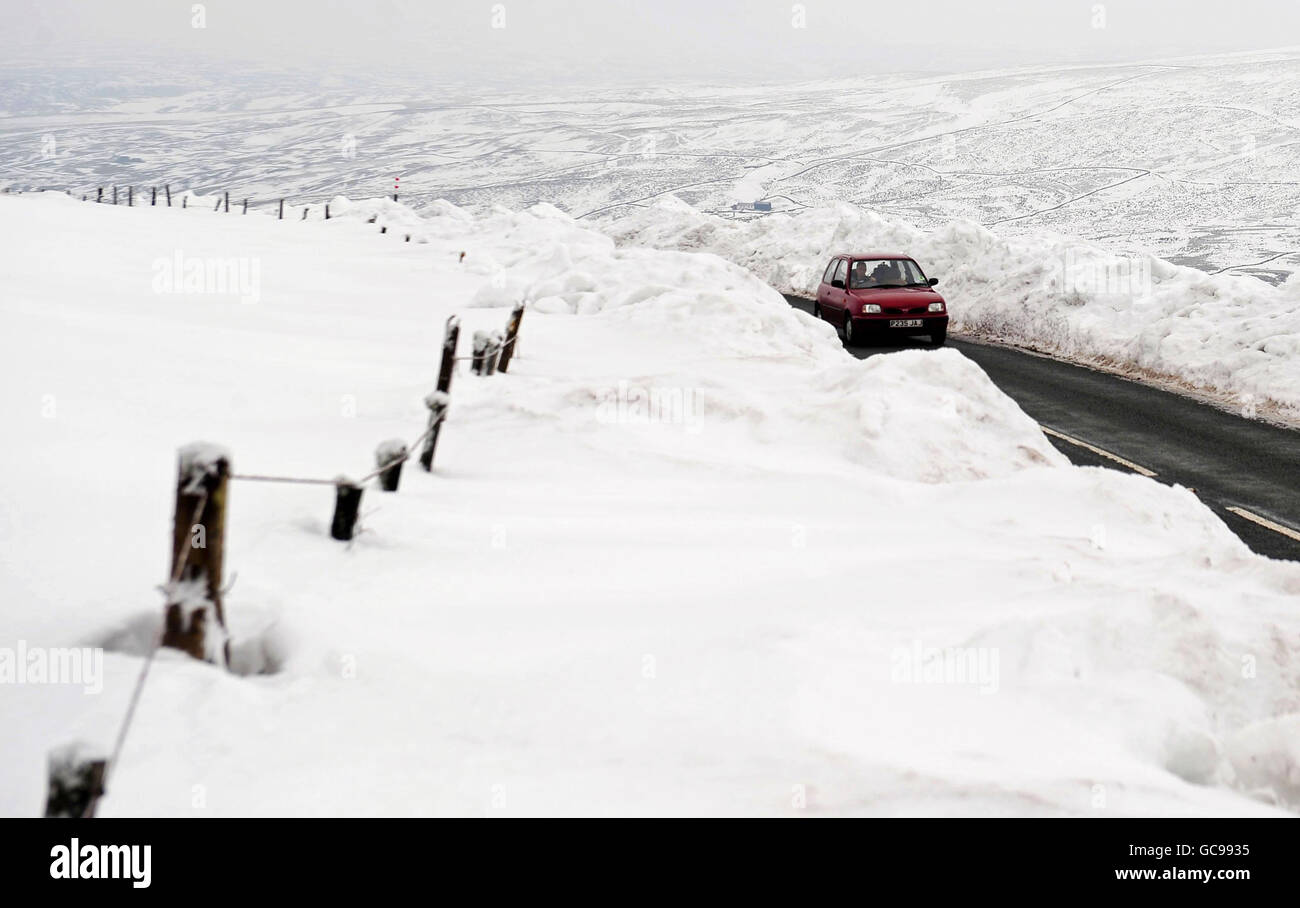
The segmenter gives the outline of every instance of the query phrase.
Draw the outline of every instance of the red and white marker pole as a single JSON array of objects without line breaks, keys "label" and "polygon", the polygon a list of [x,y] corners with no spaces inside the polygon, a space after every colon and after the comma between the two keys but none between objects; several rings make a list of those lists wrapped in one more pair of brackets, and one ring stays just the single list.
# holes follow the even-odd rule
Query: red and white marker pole
[{"label": "red and white marker pole", "polygon": [[400,182],[400,176],[395,177],[393,200],[396,202],[398,199],[398,193]]}]

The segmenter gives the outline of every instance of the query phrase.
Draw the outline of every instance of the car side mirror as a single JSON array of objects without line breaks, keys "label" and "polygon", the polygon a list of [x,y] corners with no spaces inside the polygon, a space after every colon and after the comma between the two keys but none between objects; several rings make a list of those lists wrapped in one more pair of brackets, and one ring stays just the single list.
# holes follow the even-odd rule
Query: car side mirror
[{"label": "car side mirror", "polygon": [[937,278],[932,277],[928,281],[929,286],[936,286],[939,282]]},{"label": "car side mirror", "polygon": [[840,289],[844,289],[845,285],[844,281],[839,279],[833,279],[831,283],[832,287]]}]

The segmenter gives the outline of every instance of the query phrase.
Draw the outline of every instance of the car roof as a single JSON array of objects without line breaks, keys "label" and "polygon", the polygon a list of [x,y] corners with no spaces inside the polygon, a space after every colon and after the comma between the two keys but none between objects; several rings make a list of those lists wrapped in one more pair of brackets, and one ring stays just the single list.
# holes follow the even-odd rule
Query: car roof
[{"label": "car roof", "polygon": [[912,256],[898,253],[880,252],[872,253],[858,253],[854,254],[844,253],[837,257],[853,260],[880,260],[899,259],[912,260]]}]

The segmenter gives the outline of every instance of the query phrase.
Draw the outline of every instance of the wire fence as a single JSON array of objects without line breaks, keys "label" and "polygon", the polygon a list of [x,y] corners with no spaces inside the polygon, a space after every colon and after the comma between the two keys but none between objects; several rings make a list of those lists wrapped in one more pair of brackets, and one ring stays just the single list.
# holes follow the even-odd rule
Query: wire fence
[{"label": "wire fence", "polygon": [[[229,670],[230,660],[222,597],[227,482],[274,483],[333,486],[336,491],[331,537],[345,542],[353,540],[364,488],[378,478],[384,492],[397,492],[402,466],[419,452],[419,464],[431,474],[437,439],[448,411],[450,389],[457,362],[470,361],[472,374],[487,376],[506,371],[517,346],[518,334],[525,308],[522,302],[513,306],[504,331],[475,331],[470,355],[457,355],[460,317],[452,314],[446,321],[436,388],[423,399],[429,414],[425,428],[408,444],[399,439],[383,440],[375,450],[375,465],[355,481],[342,474],[333,478],[231,472],[229,454],[210,445],[196,444],[181,448],[177,476],[176,503],[173,518],[172,569],[169,581],[160,588],[165,598],[163,625],[150,641],[108,757],[79,752],[75,745],[51,752],[46,816],[93,817],[110,778],[119,763],[159,649],[176,648]],[[223,194],[216,205],[228,207],[228,194]],[[157,191],[150,191],[151,204],[157,204]],[[165,187],[164,198],[171,202],[170,187]]]}]

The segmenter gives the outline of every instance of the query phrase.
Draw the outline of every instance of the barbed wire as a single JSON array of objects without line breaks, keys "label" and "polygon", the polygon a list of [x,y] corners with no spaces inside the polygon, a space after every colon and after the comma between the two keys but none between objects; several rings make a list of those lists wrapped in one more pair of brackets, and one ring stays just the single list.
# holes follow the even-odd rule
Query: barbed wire
[{"label": "barbed wire", "polygon": [[[188,189],[172,193],[172,204],[168,206],[165,199],[165,184],[140,186],[135,184],[104,184],[79,193],[85,201],[99,204],[124,205],[124,193],[128,190],[140,189],[142,194],[157,190],[158,201],[141,201],[142,196],[134,198],[134,203],[129,207],[177,207],[180,199],[216,201],[224,206],[226,199],[226,190],[218,190],[206,193]],[[241,197],[231,193],[229,199],[230,205],[242,207],[246,201],[249,208],[259,205],[277,205],[283,201],[287,210],[329,206],[337,196],[316,200],[302,199],[292,200],[288,197],[271,197],[267,198]],[[44,189],[40,188],[16,189],[10,187],[0,190],[7,194],[17,194],[47,192],[62,192],[75,198],[78,193],[74,190]],[[119,189],[119,201],[113,202],[110,196],[103,199],[96,198],[99,190],[109,191],[114,188]],[[391,194],[382,194],[378,198],[396,201]],[[407,196],[412,203],[421,204],[419,199]]]},{"label": "barbed wire", "polygon": [[[482,353],[452,357],[457,362],[464,361],[473,361],[487,356],[487,350]],[[513,337],[503,340],[497,352],[503,352],[506,348],[514,345],[518,339],[518,334]]]},{"label": "barbed wire", "polygon": [[[404,463],[412,457],[417,447],[431,434],[435,427],[429,426],[407,446],[404,454],[395,456],[354,482],[343,476],[337,479],[327,479],[304,477],[296,477],[256,474],[231,474],[229,478],[233,480],[275,483],[324,485],[336,486],[342,483],[360,486],[380,475],[400,463]],[[454,362],[478,360],[487,356],[483,353],[452,357]],[[517,333],[514,337],[504,340],[497,351],[498,355],[507,348],[513,346],[518,340]]]},{"label": "barbed wire", "polygon": [[[328,479],[261,474],[229,474],[228,479],[236,481],[339,486],[345,484],[359,487],[412,458],[420,447],[441,425],[445,417],[445,409],[410,444],[358,480],[352,481],[343,476],[336,479]],[[101,781],[106,791],[109,777],[119,762],[153,664],[166,632],[166,614],[164,622],[152,639],[137,677]],[[190,561],[193,545],[184,545],[176,555],[176,563],[169,582],[159,589],[168,597],[173,593]],[[498,356],[518,341],[517,333],[496,346],[475,354],[451,357],[452,362],[480,360],[490,355]],[[208,200],[216,199],[216,211],[227,202],[228,194],[222,191],[204,196],[190,189],[177,194],[182,200],[199,197]],[[205,487],[200,495],[190,522],[191,527],[197,525],[209,499],[209,491]],[[288,202],[286,198],[267,199],[236,199],[237,205],[250,208],[257,204],[282,204]],[[285,206],[290,208],[328,206],[327,202],[296,202]],[[150,186],[152,194],[148,207],[157,207],[156,190],[160,187]],[[92,816],[93,798],[84,811],[83,816]],[[120,202],[106,202],[97,197],[93,201],[99,204],[120,204]],[[178,207],[169,201],[162,207]],[[88,193],[83,195],[83,200],[92,201]],[[135,187],[127,186],[133,192]]]},{"label": "barbed wire", "polygon": [[[433,431],[434,427],[430,426],[408,447],[405,455],[394,458],[365,475],[362,479],[352,482],[343,477],[336,479],[328,479],[257,474],[230,474],[230,480],[287,484],[300,484],[337,486],[342,482],[349,482],[353,485],[362,485],[396,465],[410,459],[415,448]],[[216,199],[216,211],[229,199],[229,192],[221,190],[206,194],[188,189],[176,193],[179,198],[202,198],[206,200]],[[289,202],[287,197],[261,199],[249,198],[235,199],[237,205],[251,207],[258,204],[279,204]],[[294,208],[328,207],[329,202],[297,201],[286,206]],[[480,360],[487,356],[489,351],[479,353],[452,357],[453,362]],[[498,356],[517,342],[518,335],[504,340],[495,351]],[[109,188],[136,188],[134,184],[123,187],[108,183]],[[160,187],[151,184],[146,188],[154,194]],[[120,202],[103,202],[96,197],[95,202],[99,204],[120,204]],[[83,199],[90,201],[89,193],[83,193]],[[152,197],[149,207],[158,207]],[[95,186],[96,191],[103,190],[105,186]],[[162,184],[162,188],[166,191],[168,184]],[[75,194],[70,190],[64,190],[70,195]],[[170,204],[163,207],[176,207]]]},{"label": "barbed wire", "polygon": [[441,417],[437,422],[427,427],[410,445],[406,446],[402,454],[396,455],[387,462],[376,467],[373,471],[357,481],[355,485],[361,485],[380,475],[398,464],[404,463],[412,457],[416,449],[442,422]]},{"label": "barbed wire", "polygon": [[231,474],[229,478],[233,480],[261,482],[307,484],[330,485],[337,485],[337,480],[313,478],[276,476],[248,474]]},{"label": "barbed wire", "polygon": [[[104,771],[104,785],[106,789],[109,775],[116,766],[130,728],[152,664],[165,634],[165,615],[164,625],[155,635],[140,671],[110,757]],[[193,545],[183,545],[169,583],[161,589],[168,596],[180,581],[182,574],[188,565]],[[209,491],[204,488],[196,506],[190,522],[191,527],[196,526],[209,498]]]}]

